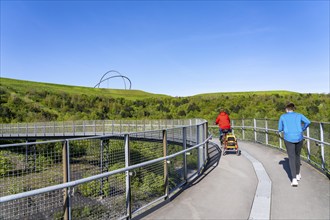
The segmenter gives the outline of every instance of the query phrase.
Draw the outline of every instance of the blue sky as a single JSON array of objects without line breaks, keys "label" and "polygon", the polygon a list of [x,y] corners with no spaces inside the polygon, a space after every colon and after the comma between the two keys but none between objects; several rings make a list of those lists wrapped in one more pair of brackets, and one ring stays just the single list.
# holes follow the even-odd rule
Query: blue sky
[{"label": "blue sky", "polygon": [[[128,77],[132,82],[132,89],[175,96],[187,96],[204,93],[219,92],[276,90],[286,90],[307,93],[329,93],[329,1],[1,1],[1,77],[79,86],[94,87],[106,71],[115,70]],[[116,78],[104,83],[100,87],[124,88],[123,79]]]}]

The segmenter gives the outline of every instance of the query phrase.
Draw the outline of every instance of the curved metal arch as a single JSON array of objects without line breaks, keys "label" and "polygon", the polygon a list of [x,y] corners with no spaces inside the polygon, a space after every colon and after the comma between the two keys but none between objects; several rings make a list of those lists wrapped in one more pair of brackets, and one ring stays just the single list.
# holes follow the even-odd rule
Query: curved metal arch
[{"label": "curved metal arch", "polygon": [[[105,76],[110,73],[115,73],[119,75],[117,76],[121,76],[123,75],[119,72],[115,70],[111,70],[107,72],[102,76],[98,85],[100,86],[101,82],[104,82],[102,81]],[[123,80],[125,87],[126,90],[126,83],[124,79]]]},{"label": "curved metal arch", "polygon": [[[97,83],[94,87],[94,88],[98,87],[99,88],[101,83],[112,78],[116,78],[121,77],[123,80],[125,88],[126,90],[126,83],[125,79],[128,80],[129,84],[130,84],[129,89],[131,89],[132,84],[130,79],[127,77],[123,75],[119,72],[115,70],[111,70],[107,72],[101,77],[101,78],[99,82],[100,83]],[[114,73],[118,75],[111,76],[104,79],[105,76],[109,74],[110,73]]]},{"label": "curved metal arch", "polygon": [[[130,85],[129,89],[131,89],[131,82],[129,78],[125,76],[120,75],[122,76],[117,75],[115,76],[111,76],[101,80],[98,84],[93,87],[96,88],[98,86],[99,89],[100,84],[103,82],[112,78],[116,78],[120,77],[124,79],[123,80],[127,79],[129,81]],[[126,88],[126,83],[125,85],[125,90]]]}]

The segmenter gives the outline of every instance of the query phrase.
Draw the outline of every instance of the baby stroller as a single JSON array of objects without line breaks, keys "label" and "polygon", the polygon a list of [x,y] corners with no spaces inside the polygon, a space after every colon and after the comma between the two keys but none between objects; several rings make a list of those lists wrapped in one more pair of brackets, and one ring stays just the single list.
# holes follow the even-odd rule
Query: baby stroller
[{"label": "baby stroller", "polygon": [[239,149],[236,136],[234,134],[230,133],[226,130],[223,131],[224,134],[222,143],[224,147],[223,148],[223,155],[226,155],[227,152],[235,152],[237,156],[239,156],[241,152]]}]

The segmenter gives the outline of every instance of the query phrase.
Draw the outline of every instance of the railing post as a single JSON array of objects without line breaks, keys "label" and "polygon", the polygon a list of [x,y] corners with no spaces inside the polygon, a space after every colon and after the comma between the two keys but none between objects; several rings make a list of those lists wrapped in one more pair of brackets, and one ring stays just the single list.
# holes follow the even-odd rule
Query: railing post
[{"label": "railing post", "polygon": [[[104,140],[102,139],[101,138],[100,145],[100,173],[103,173],[104,161],[103,162],[104,153],[104,149],[103,144]],[[100,182],[100,194],[103,195],[103,180],[101,177]]]},{"label": "railing post", "polygon": [[93,127],[94,131],[95,136],[96,134],[96,121],[94,119],[94,129]]},{"label": "railing post", "polygon": [[85,137],[85,121],[83,121],[83,133]]},{"label": "railing post", "polygon": [[256,143],[257,141],[257,131],[256,120],[254,117],[254,139]]},{"label": "railing post", "polygon": [[[184,153],[183,161],[184,167],[183,166],[184,170],[183,174],[184,178],[184,179],[186,182],[188,177],[187,176],[187,153]],[[186,150],[187,148],[187,128],[185,127],[183,127],[183,150]]]},{"label": "railing post", "polygon": [[322,164],[322,168],[324,171],[325,167],[325,160],[324,147],[324,143],[323,145],[324,139],[324,135],[323,124],[321,121],[320,126],[320,137],[321,145],[320,143],[321,148]]},{"label": "railing post", "polygon": [[193,137],[192,132],[192,122],[190,118],[189,120],[190,134],[190,145],[192,145],[193,138],[191,137]]},{"label": "railing post", "polygon": [[75,136],[75,121],[72,121],[72,126],[73,132],[73,136]]},{"label": "railing post", "polygon": [[[126,205],[127,219],[131,219],[132,217],[131,199],[131,184],[130,171],[126,171]],[[125,167],[131,166],[130,165],[130,153],[129,138],[129,134],[125,134],[124,138],[125,140]]]},{"label": "railing post", "polygon": [[310,138],[309,140],[310,136],[310,131],[308,126],[307,129],[307,133],[306,131],[307,135],[307,147],[308,153],[307,158],[309,162],[310,160],[310,152],[311,154],[310,149]]},{"label": "railing post", "polygon": [[280,149],[283,149],[282,144],[281,132],[280,134],[279,132],[279,145]]},{"label": "railing post", "polygon": [[103,118],[103,135],[105,135],[105,120]]},{"label": "railing post", "polygon": [[242,139],[245,140],[245,130],[244,123],[244,119],[242,119]]},{"label": "railing post", "polygon": [[[204,128],[203,141],[205,141],[208,137],[208,122],[205,122],[203,128]],[[208,142],[206,142],[204,148],[204,163],[206,163],[206,161],[207,161],[209,157],[208,152]]]},{"label": "railing post", "polygon": [[[28,154],[29,153],[28,150],[28,145],[26,145],[25,148],[25,164],[26,162],[25,168],[26,170],[29,169],[29,165]],[[26,144],[27,143],[30,141],[26,140]]]},{"label": "railing post", "polygon": [[[200,172],[203,165],[203,146],[199,146],[198,149],[198,172]],[[200,134],[199,127],[201,126],[197,125],[196,126],[196,144],[197,146],[200,142]]]},{"label": "railing post", "polygon": [[266,144],[267,146],[269,142],[268,139],[268,121],[266,117],[265,122],[265,140],[266,138],[265,142],[266,140]]},{"label": "railing post", "polygon": [[146,121],[144,119],[143,126],[143,131],[144,139],[146,136],[146,132],[145,134],[146,128]]},{"label": "railing post", "polygon": [[[174,120],[172,120],[172,129],[175,127]],[[171,140],[174,140],[174,132],[172,132],[172,137],[173,139]]]},{"label": "railing post", "polygon": [[[164,191],[165,195],[165,200],[168,199],[169,191],[169,185],[168,168],[167,161],[165,158],[164,163],[164,179],[165,193]],[[163,156],[166,157],[167,155],[167,130],[163,130],[162,134],[163,136]]]},{"label": "railing post", "polygon": [[[70,172],[69,149],[69,144],[68,140],[65,140],[63,146],[62,153],[63,171],[63,183],[71,182],[70,181]],[[64,220],[71,220],[71,211],[70,192],[70,188],[64,188],[64,202],[63,206],[64,210],[64,217],[63,215]]]},{"label": "railing post", "polygon": [[[37,169],[36,164],[37,158],[36,145],[34,145],[36,144],[32,145],[33,149],[33,171],[35,171],[35,173]],[[35,142],[36,142],[36,140],[32,141]]]},{"label": "railing post", "polygon": [[[233,127],[234,127],[234,120],[231,120],[232,125],[230,126]],[[235,134],[235,132],[233,128],[232,130],[232,134]]]}]

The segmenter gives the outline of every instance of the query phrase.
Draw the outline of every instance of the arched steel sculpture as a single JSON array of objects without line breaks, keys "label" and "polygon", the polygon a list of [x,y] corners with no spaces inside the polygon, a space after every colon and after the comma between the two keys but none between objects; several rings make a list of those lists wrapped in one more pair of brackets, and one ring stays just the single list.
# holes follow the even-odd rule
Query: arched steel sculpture
[{"label": "arched steel sculpture", "polygon": [[[125,78],[129,83],[129,89],[131,89],[132,84],[130,79],[127,77],[123,75],[119,72],[114,70],[109,70],[111,71],[106,72],[101,78],[99,82],[93,87],[95,88],[99,88],[101,83],[105,81],[110,79],[115,78],[121,77],[122,78],[124,83],[125,89],[127,89],[126,87],[126,83]],[[106,76],[111,73],[117,74],[118,75],[114,75],[112,76],[106,77]]]}]

